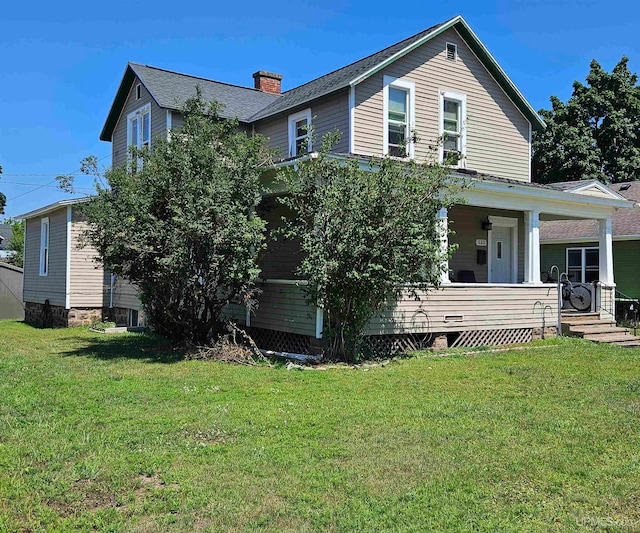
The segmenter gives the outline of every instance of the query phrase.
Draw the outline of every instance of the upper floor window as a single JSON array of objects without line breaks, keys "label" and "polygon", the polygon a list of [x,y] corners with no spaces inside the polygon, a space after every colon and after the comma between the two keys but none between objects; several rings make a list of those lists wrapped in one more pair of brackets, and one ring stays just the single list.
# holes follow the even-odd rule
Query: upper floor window
[{"label": "upper floor window", "polygon": [[383,96],[384,136],[384,154],[399,157],[414,157],[414,145],[411,132],[414,126],[415,92],[415,86],[413,82],[384,76]]},{"label": "upper floor window", "polygon": [[599,279],[599,248],[595,247],[585,247],[583,248],[567,248],[567,271],[570,281],[577,283],[590,283]]},{"label": "upper floor window", "polygon": [[151,144],[151,105],[150,103],[146,105],[128,115],[127,146],[133,146],[140,149]]},{"label": "upper floor window", "polygon": [[459,94],[443,91],[440,92],[440,134],[441,138],[440,155],[440,160],[442,163],[460,167],[464,165],[464,159],[466,155],[466,96]]},{"label": "upper floor window", "polygon": [[40,234],[41,238],[40,249],[40,263],[39,276],[47,276],[49,271],[48,267],[49,259],[49,218],[44,216],[41,220],[41,230]]},{"label": "upper floor window", "polygon": [[312,151],[311,127],[311,109],[307,109],[289,116],[288,123],[289,153],[290,158],[304,153]]}]

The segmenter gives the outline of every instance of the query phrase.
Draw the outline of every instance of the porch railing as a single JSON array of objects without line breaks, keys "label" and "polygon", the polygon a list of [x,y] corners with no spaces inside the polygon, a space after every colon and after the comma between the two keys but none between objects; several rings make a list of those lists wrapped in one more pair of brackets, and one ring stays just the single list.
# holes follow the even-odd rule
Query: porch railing
[{"label": "porch railing", "polygon": [[594,282],[595,294],[596,297],[595,302],[595,311],[617,322],[616,317],[616,293],[618,292],[615,284],[608,284],[602,281]]},{"label": "porch railing", "polygon": [[640,309],[640,301],[618,290],[616,286],[600,283],[602,289],[605,289],[611,292],[611,298],[607,299],[611,309],[604,310],[615,319],[616,323],[633,329],[635,335],[637,334]]}]

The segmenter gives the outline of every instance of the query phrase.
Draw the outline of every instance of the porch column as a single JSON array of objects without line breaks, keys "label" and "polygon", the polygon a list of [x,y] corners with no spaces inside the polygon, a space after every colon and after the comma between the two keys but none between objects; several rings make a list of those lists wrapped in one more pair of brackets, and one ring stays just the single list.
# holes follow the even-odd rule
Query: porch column
[{"label": "porch column", "polygon": [[442,208],[438,213],[438,230],[440,237],[440,251],[445,257],[441,264],[440,277],[440,284],[445,285],[451,283],[449,276],[449,265],[447,256],[448,246],[448,211],[446,208]]},{"label": "porch column", "polygon": [[524,274],[524,283],[541,284],[540,273],[541,264],[540,259],[540,246],[539,217],[540,213],[537,211],[525,211],[525,241]]},{"label": "porch column", "polygon": [[612,217],[607,217],[609,218],[599,220],[599,227],[600,231],[599,236],[599,280],[607,284],[614,284],[612,241]]}]

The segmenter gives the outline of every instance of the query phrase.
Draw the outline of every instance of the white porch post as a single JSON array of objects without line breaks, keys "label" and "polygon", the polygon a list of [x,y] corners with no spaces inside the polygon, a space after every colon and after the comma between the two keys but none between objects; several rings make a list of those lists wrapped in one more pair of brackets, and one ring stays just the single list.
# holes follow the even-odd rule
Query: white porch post
[{"label": "white porch post", "polygon": [[[440,251],[446,257],[448,249],[448,211],[446,208],[442,208],[438,213],[438,227],[440,238]],[[441,262],[440,279],[440,284],[445,285],[451,283],[449,276],[449,265],[448,258],[446,258]]]},{"label": "white porch post", "polygon": [[599,280],[607,284],[614,284],[613,262],[612,241],[612,217],[607,217],[609,218],[599,220],[599,227],[600,231],[599,238]]},{"label": "white porch post", "polygon": [[540,274],[541,263],[540,260],[540,238],[539,217],[540,213],[537,211],[525,211],[525,247],[524,270],[524,282],[534,284],[541,283]]}]

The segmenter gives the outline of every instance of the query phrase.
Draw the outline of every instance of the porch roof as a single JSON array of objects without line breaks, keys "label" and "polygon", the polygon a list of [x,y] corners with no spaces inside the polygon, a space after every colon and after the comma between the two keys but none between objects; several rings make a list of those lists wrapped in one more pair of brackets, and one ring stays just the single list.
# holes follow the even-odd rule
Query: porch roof
[{"label": "porch roof", "polygon": [[[633,208],[616,211],[612,219],[612,240],[640,240],[640,204],[636,203],[640,198],[640,182],[624,182],[616,184],[609,185],[608,189],[633,203]],[[541,242],[550,243],[591,242],[598,240],[599,230],[597,222],[593,220],[559,220],[541,222],[540,233]],[[581,182],[572,182],[575,189]],[[569,188],[568,183],[564,188]]]},{"label": "porch roof", "polygon": [[[607,197],[587,195],[571,190],[565,190],[547,185],[494,176],[464,169],[456,169],[451,172],[452,181],[463,181],[470,186],[462,192],[462,196],[469,205],[499,209],[522,211],[532,211],[572,219],[601,219],[611,217],[616,210],[633,208],[634,203],[618,195]],[[334,158],[340,160],[358,160],[362,169],[371,169],[371,159],[351,154],[330,154]],[[304,161],[318,157],[318,153],[314,152],[275,163],[274,168],[294,165]]]},{"label": "porch roof", "polygon": [[564,190],[541,184],[524,182],[516,180],[471,172],[463,171],[453,171],[451,176],[458,179],[467,177],[470,187],[463,191],[463,196],[470,205],[521,211],[536,211],[540,213],[573,219],[577,218],[598,219],[611,217],[619,209],[631,209],[635,203],[620,197],[601,197],[582,194],[571,190]]}]

